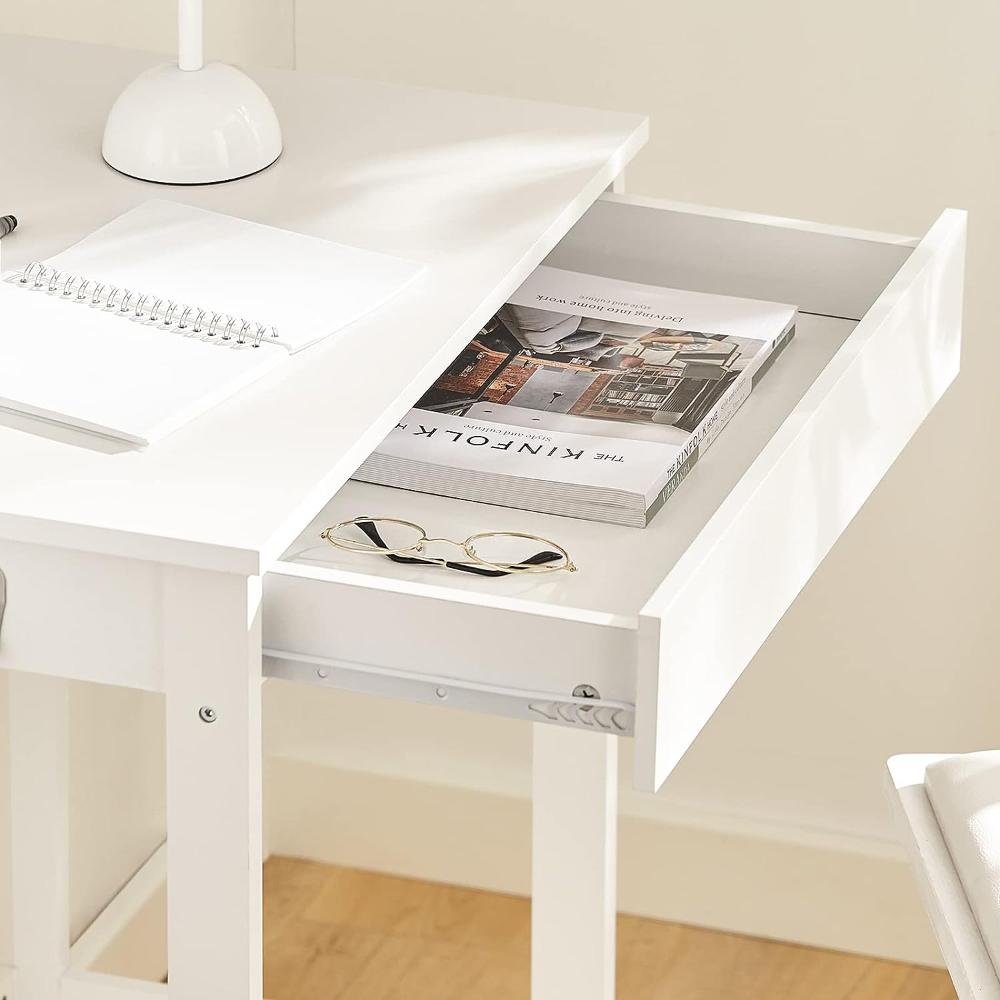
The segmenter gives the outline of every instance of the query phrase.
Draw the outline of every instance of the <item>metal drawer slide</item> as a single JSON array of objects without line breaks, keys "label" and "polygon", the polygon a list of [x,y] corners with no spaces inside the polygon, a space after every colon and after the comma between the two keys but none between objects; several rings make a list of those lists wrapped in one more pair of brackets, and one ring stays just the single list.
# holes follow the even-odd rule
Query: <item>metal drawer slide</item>
[{"label": "metal drawer slide", "polygon": [[422,674],[418,675],[376,666],[269,649],[264,649],[264,673],[266,677],[375,695],[418,703],[444,705],[467,710],[622,736],[632,736],[634,729],[634,705],[592,697],[568,697],[558,694],[482,685],[447,677]]}]

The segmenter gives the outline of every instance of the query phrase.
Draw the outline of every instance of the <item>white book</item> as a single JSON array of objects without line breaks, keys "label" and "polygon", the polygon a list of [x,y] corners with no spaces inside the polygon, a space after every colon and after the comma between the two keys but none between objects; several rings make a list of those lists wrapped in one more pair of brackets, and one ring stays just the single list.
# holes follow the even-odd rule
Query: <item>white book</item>
[{"label": "white book", "polygon": [[784,304],[642,285],[540,266],[465,349],[355,474],[360,480],[473,500],[644,527],[670,496],[747,397],[757,379],[793,335],[797,308]]},{"label": "white book", "polygon": [[298,352],[350,324],[392,297],[422,269],[420,264],[164,200],[151,200],[125,213],[65,251],[0,280],[0,408],[145,446],[217,405]]}]

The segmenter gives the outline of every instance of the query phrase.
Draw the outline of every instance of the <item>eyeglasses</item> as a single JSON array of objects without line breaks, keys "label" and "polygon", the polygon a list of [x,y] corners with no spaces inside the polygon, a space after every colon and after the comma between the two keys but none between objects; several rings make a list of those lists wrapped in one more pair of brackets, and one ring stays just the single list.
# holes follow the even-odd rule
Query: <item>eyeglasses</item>
[{"label": "eyeglasses", "polygon": [[[393,518],[363,516],[340,522],[323,530],[320,536],[333,546],[345,551],[386,557],[396,563],[431,565],[492,577],[514,574],[536,574],[577,570],[566,550],[556,543],[542,537],[518,532],[481,532],[470,536],[462,542],[440,537],[429,537],[422,526],[409,521]],[[440,542],[461,550],[462,558],[450,559],[426,554],[426,545]]]}]

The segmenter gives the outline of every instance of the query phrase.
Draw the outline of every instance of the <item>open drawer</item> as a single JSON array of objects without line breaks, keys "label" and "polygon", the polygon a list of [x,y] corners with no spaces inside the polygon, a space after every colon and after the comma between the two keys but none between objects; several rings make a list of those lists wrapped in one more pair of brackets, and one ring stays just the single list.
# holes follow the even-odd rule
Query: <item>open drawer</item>
[{"label": "open drawer", "polygon": [[[489,506],[350,482],[339,491],[265,578],[264,642],[267,674],[432,702],[437,701],[636,737],[636,787],[658,788],[959,369],[965,214],[947,210],[922,240],[607,195],[596,203],[546,260],[556,266],[646,283],[797,303],[801,309],[796,338],[664,509],[642,530]],[[402,517],[426,525],[430,533],[459,538],[487,529],[519,530],[554,538],[568,549],[581,571],[572,575],[487,579],[339,552],[320,541],[322,527],[360,514]]]}]

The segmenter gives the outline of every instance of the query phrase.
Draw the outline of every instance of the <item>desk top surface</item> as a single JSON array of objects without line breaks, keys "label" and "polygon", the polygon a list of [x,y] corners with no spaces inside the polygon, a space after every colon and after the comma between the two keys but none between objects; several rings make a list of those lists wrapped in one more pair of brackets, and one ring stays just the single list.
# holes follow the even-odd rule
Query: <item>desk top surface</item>
[{"label": "desk top surface", "polygon": [[117,214],[150,197],[168,197],[224,212],[426,262],[426,273],[385,307],[309,351],[224,404],[144,451],[122,450],[86,435],[49,429],[12,415],[0,417],[0,537],[251,574],[263,571],[349,476],[422,390],[616,176],[647,139],[647,121],[640,116],[282,71],[254,72],[278,109],[286,150],[277,164],[255,177],[222,186],[170,188],[125,178],[104,165],[99,152],[105,117],[115,97],[136,74],[163,57],[111,48],[0,35],[0,135],[6,137],[0,167],[1,211],[17,213],[21,227],[1,243],[4,270],[52,255]]}]

